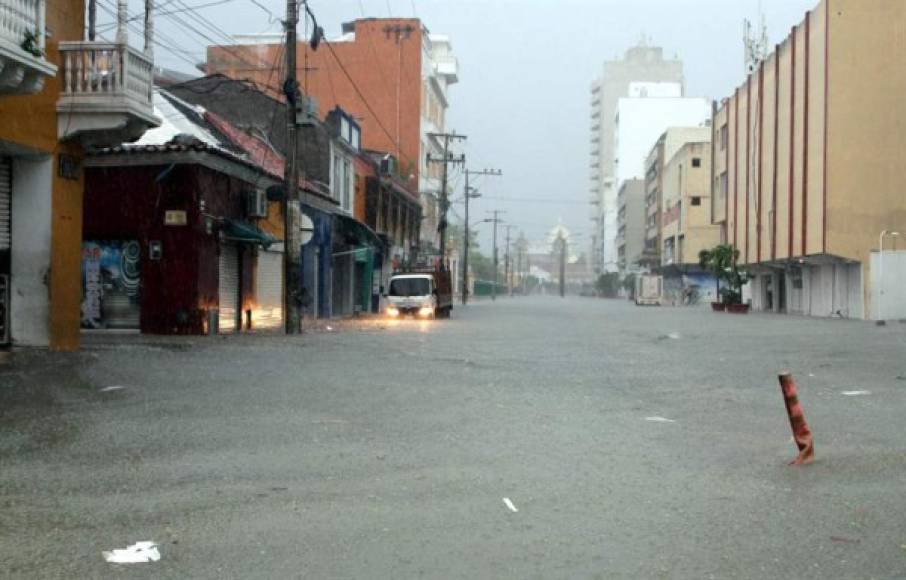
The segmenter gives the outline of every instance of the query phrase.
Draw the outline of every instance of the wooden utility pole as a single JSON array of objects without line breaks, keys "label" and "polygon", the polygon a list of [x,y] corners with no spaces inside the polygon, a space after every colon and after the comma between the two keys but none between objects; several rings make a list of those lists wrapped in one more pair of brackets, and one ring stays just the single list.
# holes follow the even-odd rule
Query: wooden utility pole
[{"label": "wooden utility pole", "polygon": [[297,215],[301,210],[298,201],[298,168],[297,163],[298,141],[298,116],[301,96],[298,88],[296,64],[296,32],[298,21],[298,0],[287,0],[285,25],[286,33],[286,76],[283,87],[287,108],[287,147],[285,165],[285,192],[282,205],[284,224],[284,298],[285,330],[286,334],[297,334],[301,329],[301,318],[299,298],[301,294],[299,287],[301,282],[297,266],[301,258],[301,249],[296,235],[298,230],[297,221],[301,216]]},{"label": "wooden utility pole", "polygon": [[469,199],[480,197],[480,193],[469,185],[470,176],[475,175],[498,176],[502,175],[502,171],[498,169],[483,169],[485,170],[475,171],[465,170],[465,216],[462,267],[461,301],[463,305],[467,305],[469,292],[468,279],[468,269],[470,236],[469,223]]},{"label": "wooden utility pole", "polygon": [[428,133],[429,137],[443,140],[443,154],[439,159],[428,154],[427,159],[428,163],[439,163],[443,165],[442,173],[442,177],[440,209],[440,217],[438,225],[438,230],[440,234],[439,249],[441,263],[442,267],[446,268],[446,247],[447,211],[449,206],[448,193],[448,166],[451,164],[465,164],[465,155],[454,156],[449,150],[451,142],[455,140],[467,140],[466,136],[453,133]]}]

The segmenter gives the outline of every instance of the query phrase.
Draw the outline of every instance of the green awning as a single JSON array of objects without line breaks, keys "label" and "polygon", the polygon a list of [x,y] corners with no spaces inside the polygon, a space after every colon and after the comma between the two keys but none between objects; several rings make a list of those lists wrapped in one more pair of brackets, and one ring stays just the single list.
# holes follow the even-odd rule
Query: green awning
[{"label": "green awning", "polygon": [[226,219],[223,225],[223,232],[226,239],[237,242],[242,243],[257,245],[267,248],[278,241],[274,236],[261,230],[252,224],[244,221]]},{"label": "green awning", "polygon": [[357,241],[356,245],[374,248],[382,248],[384,244],[380,237],[368,226],[349,216],[338,214],[335,218],[341,231],[349,235]]}]

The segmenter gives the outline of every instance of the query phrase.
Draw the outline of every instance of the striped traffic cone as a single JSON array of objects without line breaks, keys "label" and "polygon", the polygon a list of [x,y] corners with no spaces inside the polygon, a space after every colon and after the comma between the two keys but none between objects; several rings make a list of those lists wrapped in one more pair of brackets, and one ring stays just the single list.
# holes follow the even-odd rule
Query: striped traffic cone
[{"label": "striped traffic cone", "polygon": [[789,465],[802,465],[810,463],[814,460],[814,447],[812,435],[804,416],[797,394],[795,382],[790,372],[784,372],[779,375],[779,380],[792,430],[794,439],[799,449],[799,454],[796,459],[792,461]]}]

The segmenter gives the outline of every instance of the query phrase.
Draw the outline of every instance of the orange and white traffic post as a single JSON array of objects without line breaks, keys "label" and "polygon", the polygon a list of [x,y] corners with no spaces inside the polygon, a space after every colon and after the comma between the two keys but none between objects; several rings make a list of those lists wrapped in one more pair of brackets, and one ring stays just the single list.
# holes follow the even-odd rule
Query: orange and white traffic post
[{"label": "orange and white traffic post", "polygon": [[814,445],[812,435],[799,402],[795,382],[790,372],[784,372],[779,375],[779,380],[792,430],[794,439],[799,450],[799,455],[789,465],[804,465],[814,461]]}]

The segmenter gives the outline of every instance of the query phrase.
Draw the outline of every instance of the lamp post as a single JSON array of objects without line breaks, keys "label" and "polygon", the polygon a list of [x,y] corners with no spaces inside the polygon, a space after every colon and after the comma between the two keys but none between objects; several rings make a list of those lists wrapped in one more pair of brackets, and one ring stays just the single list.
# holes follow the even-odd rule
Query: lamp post
[{"label": "lamp post", "polygon": [[882,230],[879,236],[879,255],[878,278],[878,285],[879,289],[878,298],[878,316],[877,325],[882,326],[886,324],[882,312],[884,291],[883,284],[883,243],[886,236],[898,237],[901,233],[894,231]]}]

